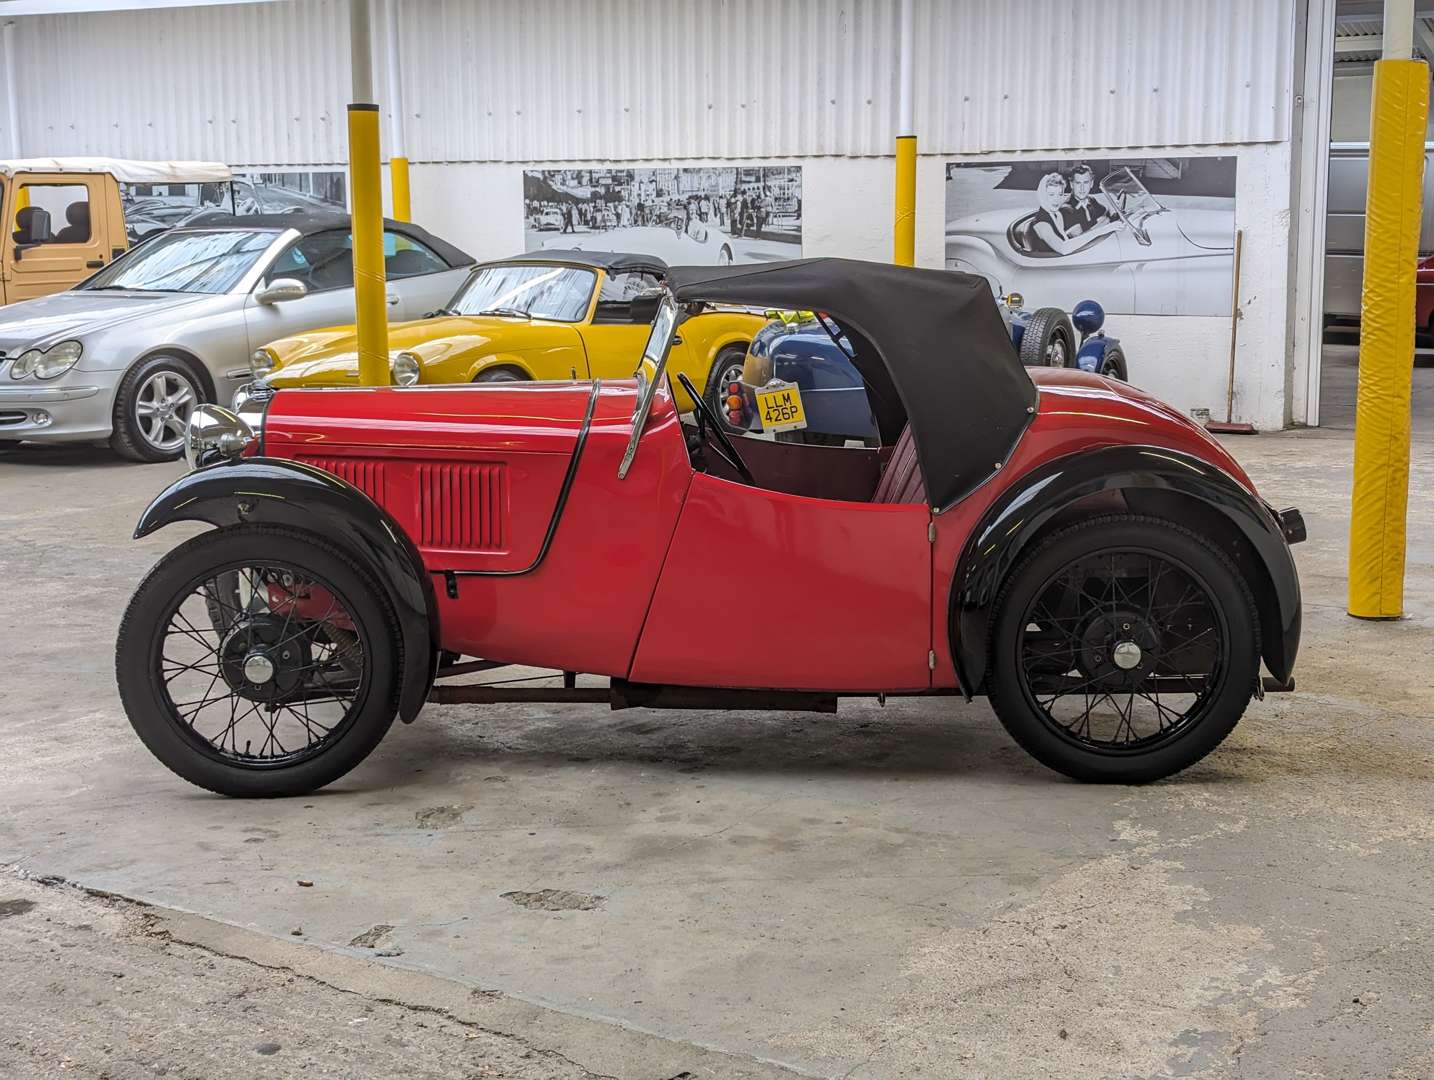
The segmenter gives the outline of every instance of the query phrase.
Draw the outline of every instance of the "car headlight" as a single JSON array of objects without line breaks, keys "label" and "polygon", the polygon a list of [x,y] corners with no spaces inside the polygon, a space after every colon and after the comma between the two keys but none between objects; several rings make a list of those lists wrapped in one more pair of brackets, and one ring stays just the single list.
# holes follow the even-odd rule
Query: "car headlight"
[{"label": "car headlight", "polygon": [[277,365],[277,357],[271,350],[261,347],[254,351],[250,359],[250,371],[253,378],[257,379],[262,378],[271,372]]},{"label": "car headlight", "polygon": [[33,373],[38,379],[51,379],[59,376],[74,366],[82,355],[83,347],[78,340],[65,340],[45,350],[31,349],[24,351],[13,363],[10,374],[12,379],[22,379]]},{"label": "car headlight", "polygon": [[10,373],[11,379],[21,379],[27,377],[33,372],[35,365],[43,354],[39,349],[30,349],[23,352],[16,358],[11,367]]},{"label": "car headlight", "polygon": [[410,352],[402,351],[395,354],[391,362],[393,379],[396,385],[402,387],[411,386],[419,382],[420,372],[420,362],[418,357]]},{"label": "car headlight", "polygon": [[83,351],[83,345],[77,340],[68,340],[59,343],[46,350],[35,363],[34,374],[39,379],[52,379],[71,369],[79,360]]},{"label": "car headlight", "polygon": [[256,434],[249,424],[229,410],[215,404],[200,404],[193,409],[185,435],[185,458],[192,470],[221,460],[238,457],[246,447],[256,439]]}]

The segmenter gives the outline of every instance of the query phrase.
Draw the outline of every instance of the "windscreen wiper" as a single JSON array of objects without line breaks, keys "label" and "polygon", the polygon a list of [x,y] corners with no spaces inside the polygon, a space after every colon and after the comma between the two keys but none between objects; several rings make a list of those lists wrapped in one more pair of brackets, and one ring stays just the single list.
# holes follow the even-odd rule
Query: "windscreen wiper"
[{"label": "windscreen wiper", "polygon": [[495,315],[531,319],[530,313],[523,310],[511,307],[496,307],[482,310],[477,313],[480,316]]}]

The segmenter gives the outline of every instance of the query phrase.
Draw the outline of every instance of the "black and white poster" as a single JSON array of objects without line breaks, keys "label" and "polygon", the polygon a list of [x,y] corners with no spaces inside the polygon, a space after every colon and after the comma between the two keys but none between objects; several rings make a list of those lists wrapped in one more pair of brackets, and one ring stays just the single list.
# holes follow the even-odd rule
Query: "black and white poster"
[{"label": "black and white poster", "polygon": [[234,172],[230,183],[146,184],[121,184],[121,195],[130,242],[135,243],[152,233],[186,223],[201,214],[214,211],[237,214],[290,213],[308,210],[347,211],[347,175],[344,169]]},{"label": "black and white poster", "polygon": [[1079,300],[1094,299],[1110,313],[1162,315],[1230,315],[1231,307],[1236,161],[1232,156],[1135,159],[1081,158],[1037,161],[948,163],[945,184],[947,268],[985,276],[997,294],[1020,293],[1028,306],[1072,308]]},{"label": "black and white poster", "polygon": [[735,166],[731,167],[529,170],[524,173],[525,249],[570,249],[630,252],[657,256],[671,265],[752,263],[801,257],[802,197],[801,166]]}]

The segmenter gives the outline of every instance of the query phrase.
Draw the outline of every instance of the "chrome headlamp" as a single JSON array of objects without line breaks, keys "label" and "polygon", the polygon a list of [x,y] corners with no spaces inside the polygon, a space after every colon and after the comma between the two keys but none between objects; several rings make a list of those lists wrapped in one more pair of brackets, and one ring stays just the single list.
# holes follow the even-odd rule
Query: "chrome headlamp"
[{"label": "chrome headlamp", "polygon": [[402,353],[394,353],[389,365],[393,371],[393,386],[411,386],[419,381],[419,357],[407,350]]},{"label": "chrome headlamp", "polygon": [[22,379],[33,373],[37,379],[46,380],[56,378],[74,366],[82,355],[83,347],[78,340],[67,340],[58,343],[45,350],[31,348],[21,353],[12,364],[10,375],[11,379]]},{"label": "chrome headlamp", "polygon": [[235,459],[257,436],[253,428],[233,412],[215,404],[202,404],[194,407],[185,436],[185,458],[192,470],[224,459]]},{"label": "chrome headlamp", "polygon": [[250,359],[250,371],[253,378],[260,379],[270,373],[277,365],[276,355],[268,348],[260,347],[253,352]]},{"label": "chrome headlamp", "polygon": [[401,351],[394,354],[391,363],[393,380],[396,385],[402,387],[415,385],[419,381],[420,375],[420,360],[416,354],[406,351]]}]

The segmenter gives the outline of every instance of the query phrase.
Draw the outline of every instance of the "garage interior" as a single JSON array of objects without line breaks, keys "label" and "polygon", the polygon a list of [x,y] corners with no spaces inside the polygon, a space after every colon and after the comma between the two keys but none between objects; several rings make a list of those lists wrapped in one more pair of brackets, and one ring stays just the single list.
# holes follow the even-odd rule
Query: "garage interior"
[{"label": "garage interior", "polygon": [[[132,465],[95,446],[26,444],[0,453],[0,575],[11,596],[0,690],[0,1076],[687,1078],[1241,1077],[1434,1077],[1434,944],[1428,936],[1434,845],[1434,340],[1414,355],[1404,617],[1380,622],[1347,615],[1358,327],[1323,326],[1329,146],[1368,142],[1371,64],[1380,57],[1383,4],[1369,1],[917,0],[916,264],[944,267],[947,165],[1060,157],[1230,156],[1238,162],[1233,217],[1247,245],[1234,344],[1230,315],[1111,315],[1132,357],[1132,381],[1190,412],[1252,424],[1259,434],[1219,436],[1273,506],[1299,506],[1310,535],[1294,550],[1303,592],[1304,634],[1294,693],[1268,693],[1212,756],[1173,778],[1142,786],[1079,785],[1042,768],[1012,742],[979,697],[845,701],[835,716],[748,710],[668,712],[569,704],[429,705],[341,783],[299,799],[223,800],[176,780],[136,740],[115,692],[115,631],[135,585],[192,525],[132,540],[137,515],[186,464]],[[627,0],[621,3],[389,0],[399,10],[414,219],[485,259],[521,251],[524,169],[802,166],[802,255],[891,260],[898,0]],[[169,5],[20,0],[4,33],[9,110],[0,109],[0,138],[18,158],[64,153],[223,161],[258,172],[345,167],[346,0]],[[1434,63],[1434,9],[1416,1],[1415,55]],[[1059,26],[1056,43],[1010,53],[1039,26]],[[378,100],[391,107],[381,50],[375,50]]]}]

